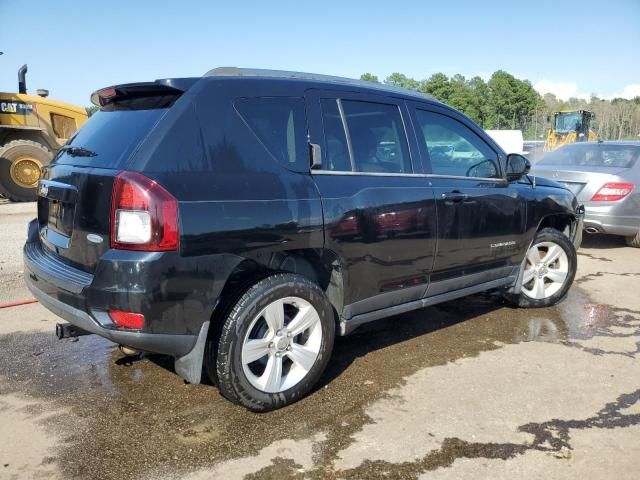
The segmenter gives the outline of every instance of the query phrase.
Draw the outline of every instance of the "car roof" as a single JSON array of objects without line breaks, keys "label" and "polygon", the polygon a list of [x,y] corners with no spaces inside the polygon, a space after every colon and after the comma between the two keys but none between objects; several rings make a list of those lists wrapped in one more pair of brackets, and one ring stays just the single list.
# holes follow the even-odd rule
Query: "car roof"
[{"label": "car roof", "polygon": [[275,80],[305,80],[317,84],[323,84],[335,86],[343,86],[363,88],[369,90],[376,90],[386,94],[390,93],[423,101],[426,100],[436,103],[441,104],[438,100],[427,94],[381,83],[343,77],[320,74],[292,71],[248,68],[228,67],[217,67],[205,73],[204,77],[236,77]]}]

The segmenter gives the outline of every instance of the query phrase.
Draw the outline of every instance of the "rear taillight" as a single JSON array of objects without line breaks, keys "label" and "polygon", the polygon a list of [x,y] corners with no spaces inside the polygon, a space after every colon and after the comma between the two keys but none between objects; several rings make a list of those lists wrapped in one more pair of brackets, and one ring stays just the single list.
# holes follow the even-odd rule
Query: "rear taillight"
[{"label": "rear taillight", "polygon": [[143,328],[145,319],[144,314],[123,311],[117,310],[111,310],[108,312],[110,317],[113,321],[116,326],[120,328],[135,329],[139,330]]},{"label": "rear taillight", "polygon": [[117,249],[149,251],[174,251],[178,249],[179,239],[178,214],[178,208],[176,199],[157,183],[141,174],[134,172],[124,172],[116,176],[113,188],[110,225],[111,231],[111,247]]},{"label": "rear taillight", "polygon": [[594,195],[591,200],[594,201],[615,201],[620,200],[627,196],[634,188],[634,184],[630,183],[615,182],[611,182],[603,185]]}]

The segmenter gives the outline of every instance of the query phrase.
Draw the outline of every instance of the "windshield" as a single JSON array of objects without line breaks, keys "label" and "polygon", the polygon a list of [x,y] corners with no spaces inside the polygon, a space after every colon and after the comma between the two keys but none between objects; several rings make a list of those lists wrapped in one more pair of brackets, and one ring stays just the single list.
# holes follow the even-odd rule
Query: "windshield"
[{"label": "windshield", "polygon": [[56,156],[53,163],[100,167],[105,168],[122,168],[138,145],[142,142],[154,126],[168,109],[163,107],[157,109],[102,111],[96,112],[67,143]]},{"label": "windshield", "polygon": [[573,113],[558,113],[556,117],[556,132],[561,133],[567,133],[573,131],[581,130],[582,126],[582,114],[579,112],[575,112]]},{"label": "windshield", "polygon": [[538,162],[539,165],[587,166],[604,167],[632,168],[640,154],[640,145],[636,146],[630,145],[616,145],[594,144],[588,145],[572,146],[559,149],[546,155],[543,159]]}]

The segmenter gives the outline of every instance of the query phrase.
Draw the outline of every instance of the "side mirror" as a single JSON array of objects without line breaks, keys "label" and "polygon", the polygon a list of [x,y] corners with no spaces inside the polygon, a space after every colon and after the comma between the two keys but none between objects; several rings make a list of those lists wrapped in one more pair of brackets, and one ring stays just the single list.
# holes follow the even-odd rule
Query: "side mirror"
[{"label": "side mirror", "polygon": [[546,119],[547,123],[551,123],[551,116],[549,115],[547,115]]},{"label": "side mirror", "polygon": [[531,168],[531,164],[529,160],[522,155],[518,154],[510,154],[507,156],[506,167],[506,173],[508,182],[518,181],[524,176],[528,174]]},{"label": "side mirror", "polygon": [[311,143],[309,144],[310,152],[311,169],[320,169],[322,165],[322,158],[321,149],[320,145]]}]

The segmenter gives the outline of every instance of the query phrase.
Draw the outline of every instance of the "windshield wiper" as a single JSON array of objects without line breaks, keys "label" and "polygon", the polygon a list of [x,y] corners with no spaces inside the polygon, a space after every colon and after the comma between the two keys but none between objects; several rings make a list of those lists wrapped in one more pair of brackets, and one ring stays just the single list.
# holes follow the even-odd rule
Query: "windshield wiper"
[{"label": "windshield wiper", "polygon": [[69,156],[88,157],[92,157],[97,156],[97,153],[91,150],[87,149],[83,147],[69,146],[65,146],[60,150],[66,152]]}]

